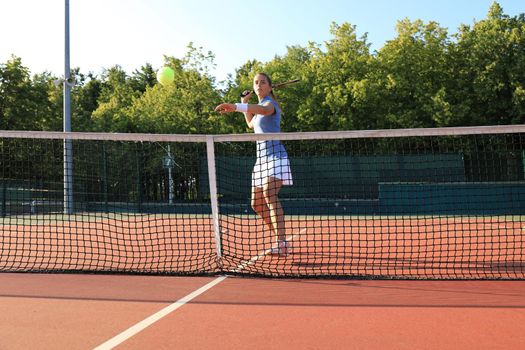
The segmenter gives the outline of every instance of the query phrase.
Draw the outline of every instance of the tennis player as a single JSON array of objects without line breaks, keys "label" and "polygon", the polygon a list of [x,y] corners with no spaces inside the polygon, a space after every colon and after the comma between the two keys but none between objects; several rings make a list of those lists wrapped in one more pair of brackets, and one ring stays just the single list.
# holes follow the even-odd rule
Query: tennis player
[{"label": "tennis player", "polygon": [[[263,220],[271,232],[275,232],[277,239],[277,246],[271,249],[271,254],[285,256],[290,253],[290,246],[286,239],[283,210],[278,195],[283,185],[292,185],[293,181],[287,153],[282,143],[278,140],[270,140],[266,141],[257,141],[257,159],[252,174],[252,191],[251,204],[253,209]],[[232,104],[224,103],[217,106],[215,110],[221,113],[240,112],[244,113],[245,120],[249,128],[253,129],[255,133],[275,133],[280,132],[281,109],[272,90],[272,80],[266,73],[258,73],[254,78],[252,91],[241,97],[241,103]],[[253,104],[248,103],[254,92],[258,96],[259,104]]]}]

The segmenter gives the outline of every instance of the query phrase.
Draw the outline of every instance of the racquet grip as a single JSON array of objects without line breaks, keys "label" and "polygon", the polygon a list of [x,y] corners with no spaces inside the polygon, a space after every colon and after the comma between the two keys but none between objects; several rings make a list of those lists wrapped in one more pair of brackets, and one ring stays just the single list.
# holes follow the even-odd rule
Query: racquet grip
[{"label": "racquet grip", "polygon": [[255,92],[250,90],[246,90],[244,91],[240,94],[240,96],[241,98],[247,96],[249,94]]}]

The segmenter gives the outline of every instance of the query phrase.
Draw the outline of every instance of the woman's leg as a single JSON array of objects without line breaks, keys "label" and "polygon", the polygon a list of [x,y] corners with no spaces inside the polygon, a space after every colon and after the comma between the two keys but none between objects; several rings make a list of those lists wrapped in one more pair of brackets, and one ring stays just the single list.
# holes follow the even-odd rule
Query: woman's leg
[{"label": "woman's leg", "polygon": [[270,210],[267,205],[264,196],[264,192],[262,187],[257,187],[252,187],[252,192],[251,205],[254,211],[261,217],[268,228],[269,228],[270,232],[274,232],[274,228],[272,223]]},{"label": "woman's leg", "polygon": [[269,216],[278,240],[282,241],[286,241],[286,236],[284,224],[284,215],[282,207],[280,201],[278,197],[279,192],[282,186],[282,180],[274,177],[269,177],[267,183],[264,185],[263,190],[264,199],[269,210]]}]

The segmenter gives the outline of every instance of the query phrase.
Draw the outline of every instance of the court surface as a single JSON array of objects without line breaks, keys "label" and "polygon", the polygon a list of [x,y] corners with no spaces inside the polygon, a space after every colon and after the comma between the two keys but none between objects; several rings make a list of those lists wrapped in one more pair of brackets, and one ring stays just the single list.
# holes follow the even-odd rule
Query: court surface
[{"label": "court surface", "polygon": [[2,273],[0,279],[0,349],[166,349],[521,349],[525,348],[525,281],[457,281],[349,280],[305,279],[270,279],[227,277],[183,277],[115,275]]}]

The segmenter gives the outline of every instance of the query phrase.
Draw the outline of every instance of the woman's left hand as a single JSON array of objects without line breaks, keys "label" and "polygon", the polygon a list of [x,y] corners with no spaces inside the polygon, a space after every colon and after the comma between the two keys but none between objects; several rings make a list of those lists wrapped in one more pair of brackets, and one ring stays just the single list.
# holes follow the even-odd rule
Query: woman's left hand
[{"label": "woman's left hand", "polygon": [[235,112],[236,110],[236,105],[234,104],[226,103],[222,103],[215,108],[215,112],[216,111],[222,114],[226,113]]}]

